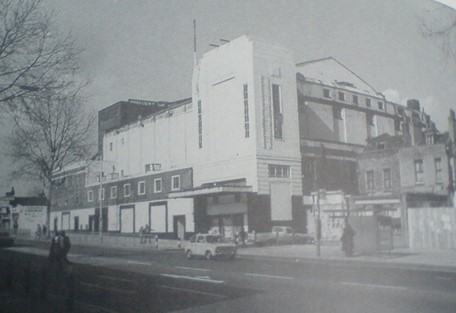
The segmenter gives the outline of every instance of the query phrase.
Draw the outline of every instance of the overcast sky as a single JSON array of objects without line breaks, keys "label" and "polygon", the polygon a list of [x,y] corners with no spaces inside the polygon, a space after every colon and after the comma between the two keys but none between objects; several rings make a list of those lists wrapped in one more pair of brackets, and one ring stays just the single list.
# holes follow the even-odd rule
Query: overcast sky
[{"label": "overcast sky", "polygon": [[[384,91],[393,101],[404,103],[409,98],[418,98],[442,132],[447,130],[448,108],[456,109],[456,60],[447,60],[434,41],[423,38],[420,32],[420,21],[437,15],[440,21],[448,20],[456,11],[437,3],[427,0],[352,0],[339,1],[325,0],[112,0],[45,0],[46,6],[56,12],[63,27],[71,31],[77,42],[85,51],[83,57],[85,64],[84,74],[93,82],[86,90],[90,107],[97,111],[118,101],[130,98],[173,101],[191,96],[191,83],[193,60],[193,20],[197,20],[197,36],[198,56],[210,49],[209,44],[219,44],[221,39],[232,39],[247,33],[278,43],[292,50],[296,63],[329,56],[333,56],[371,84],[379,91]],[[10,184],[3,187],[9,189]],[[452,6],[455,1],[449,1]]]}]

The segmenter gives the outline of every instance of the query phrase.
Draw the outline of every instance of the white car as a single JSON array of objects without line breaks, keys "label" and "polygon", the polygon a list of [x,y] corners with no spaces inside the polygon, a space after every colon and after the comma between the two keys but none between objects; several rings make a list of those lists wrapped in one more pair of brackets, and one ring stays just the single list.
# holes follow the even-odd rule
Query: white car
[{"label": "white car", "polygon": [[190,259],[195,256],[200,256],[204,257],[208,260],[215,258],[234,259],[237,251],[237,247],[234,243],[226,242],[220,235],[210,234],[194,234],[188,241],[185,247],[185,252],[188,259]]}]

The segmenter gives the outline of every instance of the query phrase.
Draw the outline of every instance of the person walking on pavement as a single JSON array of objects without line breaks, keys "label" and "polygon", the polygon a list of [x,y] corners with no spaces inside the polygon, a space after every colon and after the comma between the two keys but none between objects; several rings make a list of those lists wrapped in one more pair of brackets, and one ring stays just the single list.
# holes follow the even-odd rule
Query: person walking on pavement
[{"label": "person walking on pavement", "polygon": [[66,234],[65,231],[61,231],[60,234],[61,240],[60,245],[61,243],[61,257],[62,261],[66,263],[68,265],[70,265],[72,263],[68,260],[67,255],[71,248],[71,243],[69,238]]},{"label": "person walking on pavement", "polygon": [[51,240],[51,244],[49,253],[49,257],[50,267],[58,266],[56,267],[61,270],[62,264],[62,250],[63,244],[60,242],[62,241],[60,235],[58,231],[57,230]]},{"label": "person walking on pavement", "polygon": [[140,244],[141,244],[145,243],[144,232],[144,226],[141,226],[139,230]]},{"label": "person walking on pavement", "polygon": [[240,233],[239,231],[239,236],[240,242],[243,248],[244,247],[245,247],[246,240],[247,236],[247,234],[242,226]]},{"label": "person walking on pavement", "polygon": [[356,233],[351,226],[347,220],[345,228],[344,227],[341,239],[342,243],[342,249],[344,252],[346,256],[353,256],[354,242],[354,237]]},{"label": "person walking on pavement", "polygon": [[147,224],[146,223],[144,230],[144,235],[145,237],[144,242],[145,244],[148,239],[149,243],[152,243],[151,238],[151,229],[149,225]]}]

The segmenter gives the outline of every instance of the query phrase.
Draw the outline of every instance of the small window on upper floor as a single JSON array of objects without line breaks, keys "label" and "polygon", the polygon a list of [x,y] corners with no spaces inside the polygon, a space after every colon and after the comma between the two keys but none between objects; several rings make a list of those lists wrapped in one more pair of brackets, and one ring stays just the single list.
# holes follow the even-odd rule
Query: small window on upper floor
[{"label": "small window on upper floor", "polygon": [[93,192],[94,191],[90,190],[87,192],[87,196],[88,202],[93,202]]},{"label": "small window on upper floor", "polygon": [[113,199],[117,198],[117,186],[111,186],[110,196],[112,200]]},{"label": "small window on upper floor", "polygon": [[326,98],[331,98],[331,93],[330,89],[326,88],[323,88],[323,96]]},{"label": "small window on upper floor", "polygon": [[172,190],[179,190],[180,188],[180,176],[178,175],[174,176],[172,176]]},{"label": "small window on upper floor", "polygon": [[341,101],[345,101],[345,93],[341,92],[338,92],[338,99]]},{"label": "small window on upper floor", "polygon": [[131,195],[131,188],[130,184],[124,184],[123,188],[124,190],[124,197],[130,197]]},{"label": "small window on upper floor", "polygon": [[384,110],[384,103],[380,101],[378,103],[378,109],[380,110]]},{"label": "small window on upper floor", "polygon": [[144,195],[146,193],[145,190],[145,181],[141,181],[139,182],[138,183],[138,195]]},{"label": "small window on upper floor", "polygon": [[357,95],[353,95],[352,98],[352,100],[353,104],[358,105],[359,104],[359,100]]},{"label": "small window on upper floor", "polygon": [[367,98],[365,99],[366,107],[371,107],[371,99],[370,98]]},{"label": "small window on upper floor", "polygon": [[162,179],[160,178],[156,178],[158,179],[154,179],[154,193],[158,193],[162,192]]},{"label": "small window on upper floor", "polygon": [[114,150],[113,149],[113,144],[114,143],[110,142],[110,151]]}]

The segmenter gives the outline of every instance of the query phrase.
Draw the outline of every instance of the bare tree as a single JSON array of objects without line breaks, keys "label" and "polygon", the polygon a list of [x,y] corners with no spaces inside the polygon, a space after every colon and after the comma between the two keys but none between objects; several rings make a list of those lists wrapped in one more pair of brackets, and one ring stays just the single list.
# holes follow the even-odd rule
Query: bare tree
[{"label": "bare tree", "polygon": [[45,189],[48,200],[46,225],[50,228],[50,207],[52,200],[52,192],[57,182],[53,179],[53,175],[56,171],[64,169],[68,164],[84,159],[95,145],[90,134],[93,130],[95,114],[90,115],[84,109],[84,104],[78,95],[61,92],[44,91],[35,93],[32,97],[21,97],[21,108],[11,113],[14,124],[7,142],[7,155],[13,160],[15,170],[11,173],[14,178],[22,178],[34,180],[40,179]]},{"label": "bare tree", "polygon": [[433,39],[448,58],[456,61],[456,10],[440,4],[436,10],[428,11],[420,20],[420,26],[421,34],[426,38]]},{"label": "bare tree", "polygon": [[51,90],[55,88],[59,89],[73,82],[67,79],[67,75],[79,68],[78,53],[74,48],[73,41],[69,35],[59,31],[57,26],[53,24],[52,15],[44,10],[41,0],[0,0],[0,105],[11,104],[10,101],[22,95],[42,89]]}]

